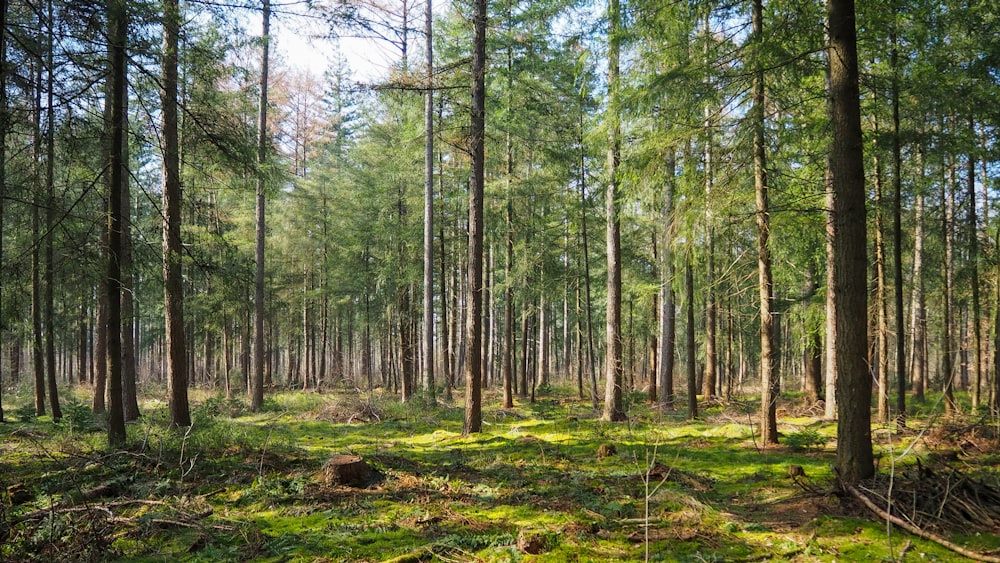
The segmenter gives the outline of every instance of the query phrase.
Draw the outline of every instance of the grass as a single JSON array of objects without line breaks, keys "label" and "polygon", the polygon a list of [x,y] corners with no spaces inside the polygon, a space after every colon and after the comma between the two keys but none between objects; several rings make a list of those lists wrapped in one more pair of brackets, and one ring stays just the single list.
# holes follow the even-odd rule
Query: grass
[{"label": "grass", "polygon": [[[286,392],[270,395],[261,413],[250,413],[244,399],[227,399],[202,391],[192,391],[194,426],[188,431],[168,428],[164,402],[150,399],[144,404],[142,421],[128,426],[128,450],[107,451],[102,418],[90,415],[86,389],[69,395],[64,422],[31,416],[26,397],[16,396],[8,411],[13,422],[0,426],[0,560],[245,561],[654,561],[887,561],[900,559],[954,560],[942,547],[888,528],[832,494],[810,494],[788,477],[788,465],[799,465],[816,491],[833,490],[835,424],[788,413],[779,424],[786,445],[761,450],[745,407],[716,405],[700,421],[685,421],[682,413],[658,411],[632,395],[628,423],[604,424],[570,390],[556,388],[535,403],[519,402],[509,411],[498,409],[496,397],[487,394],[483,433],[463,438],[461,403],[429,405],[422,397],[405,406],[386,394]],[[324,460],[345,453],[360,455],[385,475],[382,482],[368,489],[327,486],[320,477]],[[900,452],[920,434],[875,432],[877,452],[887,457]],[[977,549],[991,549],[1000,544],[995,536],[970,534],[960,538]],[[919,442],[896,466],[903,467],[927,451]],[[601,444],[614,444],[616,454],[598,459]],[[911,429],[922,421],[910,418]]]}]

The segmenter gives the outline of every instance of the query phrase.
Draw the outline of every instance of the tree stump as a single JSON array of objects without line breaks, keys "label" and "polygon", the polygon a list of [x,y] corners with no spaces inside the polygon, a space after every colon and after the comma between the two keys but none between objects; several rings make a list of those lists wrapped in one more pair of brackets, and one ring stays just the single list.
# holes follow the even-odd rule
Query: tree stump
[{"label": "tree stump", "polygon": [[346,455],[334,455],[324,464],[321,477],[324,483],[329,486],[335,486],[340,485],[359,488],[366,488],[380,481],[383,477],[379,472],[370,466],[360,456]]},{"label": "tree stump", "polygon": [[605,443],[600,445],[597,451],[597,459],[603,459],[609,457],[615,456],[617,453],[616,448],[613,444]]},{"label": "tree stump", "polygon": [[518,549],[523,553],[527,554],[536,555],[543,553],[549,549],[549,542],[547,536],[540,532],[532,531],[520,530],[518,535],[517,544]]}]

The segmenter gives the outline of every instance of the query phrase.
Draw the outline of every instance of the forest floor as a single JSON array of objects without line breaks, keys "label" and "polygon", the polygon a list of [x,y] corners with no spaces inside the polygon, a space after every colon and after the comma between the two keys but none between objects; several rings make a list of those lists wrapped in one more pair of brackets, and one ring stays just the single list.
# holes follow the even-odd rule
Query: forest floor
[{"label": "forest floor", "polygon": [[[283,392],[268,396],[263,412],[250,414],[245,399],[226,399],[203,390],[192,392],[193,426],[188,430],[168,429],[165,403],[151,398],[143,403],[143,419],[128,426],[128,449],[108,450],[102,420],[90,414],[86,389],[64,401],[64,419],[55,425],[46,417],[34,417],[29,393],[4,397],[8,423],[0,425],[0,560],[7,561],[517,561],[950,561],[962,558],[940,546],[888,525],[838,489],[831,467],[835,460],[836,423],[821,420],[822,408],[805,409],[796,397],[783,397],[779,413],[780,447],[761,448],[755,402],[712,403],[696,421],[651,407],[638,393],[628,398],[628,422],[605,423],[570,389],[554,389],[504,411],[492,391],[486,394],[483,433],[463,438],[461,399],[431,404],[423,397],[403,406],[390,394],[339,391],[323,393]],[[909,474],[934,474],[950,494],[961,480],[995,491],[1000,457],[993,421],[965,417],[942,422],[927,403],[902,431],[888,425],[872,428],[880,476],[866,486],[874,499],[894,482],[902,489]],[[934,514],[919,523],[981,554],[999,548],[998,519],[973,512],[963,524]],[[331,483],[323,469],[326,460],[345,453],[362,457],[381,477],[365,489]]]}]

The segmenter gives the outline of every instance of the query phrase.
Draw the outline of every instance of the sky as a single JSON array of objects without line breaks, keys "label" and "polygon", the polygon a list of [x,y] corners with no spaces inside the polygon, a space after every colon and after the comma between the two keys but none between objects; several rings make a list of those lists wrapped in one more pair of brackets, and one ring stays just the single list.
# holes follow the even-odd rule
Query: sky
[{"label": "sky", "polygon": [[350,37],[335,39],[324,39],[330,32],[329,28],[324,22],[312,17],[291,15],[286,7],[272,17],[272,31],[274,49],[284,60],[287,65],[291,67],[311,71],[320,77],[327,70],[329,61],[339,49],[348,62],[357,82],[370,83],[387,76],[394,56],[394,49],[375,40]]}]

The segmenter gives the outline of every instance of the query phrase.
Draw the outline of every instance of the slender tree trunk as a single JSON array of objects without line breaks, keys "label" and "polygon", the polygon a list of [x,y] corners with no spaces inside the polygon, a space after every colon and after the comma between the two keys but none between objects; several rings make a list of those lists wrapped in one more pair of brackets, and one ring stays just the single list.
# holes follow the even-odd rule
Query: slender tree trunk
[{"label": "slender tree trunk", "polygon": [[[978,225],[975,185],[976,181],[976,162],[971,149],[967,159],[967,222],[968,266],[970,270],[972,307],[971,315],[972,343],[972,364],[973,374],[971,394],[972,409],[977,411],[981,404],[982,373],[981,366],[981,358],[983,357],[980,284],[978,260],[979,262]],[[975,139],[975,124],[974,117],[970,114],[968,123],[970,136]]]},{"label": "slender tree trunk", "polygon": [[[538,353],[538,361],[537,380],[541,386],[550,386],[550,369],[549,361],[550,349],[550,332],[549,325],[550,321],[548,311],[548,304],[543,291],[539,297],[539,310],[538,343],[537,347]],[[544,288],[544,282],[539,285]]]},{"label": "slender tree trunk", "polygon": [[583,248],[585,303],[585,313],[587,348],[587,364],[590,382],[592,407],[595,412],[599,409],[599,394],[597,382],[596,353],[595,351],[592,297],[589,250],[589,235],[587,225],[588,208],[586,194],[586,174],[584,158],[582,113],[581,111],[579,136],[578,141],[581,147],[580,156],[580,169],[579,190],[581,210],[581,236]]},{"label": "slender tree trunk", "polygon": [[810,406],[814,405],[821,399],[820,392],[822,384],[822,338],[820,332],[816,331],[809,331],[807,335],[804,356],[804,392],[806,404]]},{"label": "slender tree trunk", "polygon": [[897,391],[896,395],[897,423],[901,428],[906,426],[906,360],[904,322],[904,299],[902,255],[902,225],[901,221],[902,211],[902,159],[900,125],[900,110],[898,68],[898,52],[895,28],[891,34],[892,47],[890,57],[893,75],[891,96],[893,128],[892,137],[893,165],[893,256],[894,302],[895,315],[894,320],[894,330],[896,334],[896,371]]},{"label": "slender tree trunk", "polygon": [[[883,207],[882,169],[876,146],[873,152],[875,207],[875,289],[875,330],[877,359],[876,363],[877,399],[877,420],[881,425],[889,421],[888,322],[885,253]],[[876,117],[874,128],[876,139],[879,135],[878,121]]]},{"label": "slender tree trunk", "polygon": [[465,372],[466,382],[466,398],[463,435],[481,432],[482,424],[481,370],[483,267],[483,244],[484,236],[483,213],[484,184],[485,98],[487,0],[475,0],[473,18],[472,92],[470,149],[471,157],[471,178],[469,194],[469,260],[468,269],[466,343],[467,363]]},{"label": "slender tree trunk", "polygon": [[[6,90],[8,69],[7,62],[7,18],[9,6],[8,0],[0,0],[0,265],[4,260],[4,223],[5,201],[7,197],[6,182],[6,150],[7,132],[9,127],[8,112],[8,103]],[[4,422],[3,400],[3,343],[6,332],[6,317],[3,313],[3,295],[6,289],[7,276],[0,276],[0,422]]]},{"label": "slender tree trunk", "polygon": [[602,419],[608,421],[621,421],[626,419],[622,402],[623,371],[621,318],[622,280],[620,218],[620,180],[618,168],[620,160],[620,123],[618,94],[619,82],[620,33],[621,17],[619,0],[609,0],[608,9],[609,26],[608,39],[608,76],[609,98],[607,114],[609,121],[609,143],[607,161],[606,215],[607,219],[606,239],[607,249],[606,366],[606,379],[605,400]]},{"label": "slender tree trunk", "polygon": [[424,388],[433,403],[435,401],[434,326],[433,280],[434,274],[434,184],[433,180],[434,166],[434,142],[433,65],[433,22],[432,0],[426,0],[425,14],[426,62],[426,89],[424,95],[425,138],[424,229],[423,344],[423,376]]},{"label": "slender tree trunk", "polygon": [[866,276],[867,265],[866,222],[866,202],[863,159],[863,139],[861,127],[854,0],[827,0],[827,19],[830,38],[829,53],[830,75],[830,109],[833,137],[829,160],[834,206],[832,210],[836,227],[833,249],[836,339],[838,426],[837,468],[840,479],[851,485],[874,474],[870,408],[872,384],[866,361],[867,337],[866,311],[867,307]]},{"label": "slender tree trunk", "polygon": [[946,415],[956,414],[957,408],[953,391],[955,377],[953,336],[954,320],[954,243],[953,236],[954,214],[954,163],[950,163],[947,168],[945,181],[941,185],[941,207],[944,211],[942,218],[942,235],[945,247],[944,251],[943,274],[945,284],[943,336],[942,341],[942,361],[944,401]]},{"label": "slender tree trunk", "polygon": [[685,262],[686,318],[687,323],[686,344],[686,370],[688,419],[693,420],[698,419],[697,393],[696,350],[694,303],[694,283],[691,251],[689,246]]},{"label": "slender tree trunk", "polygon": [[266,228],[265,219],[265,181],[263,168],[267,157],[268,140],[267,121],[268,86],[270,31],[270,0],[263,0],[262,23],[262,50],[260,88],[258,110],[256,196],[255,274],[254,285],[254,320],[253,375],[251,381],[251,411],[259,412],[263,405],[265,340],[264,327],[265,307],[264,303],[265,239]]},{"label": "slender tree trunk", "polygon": [[676,316],[673,284],[674,270],[674,253],[673,249],[675,236],[674,217],[674,201],[676,166],[676,160],[673,148],[669,148],[665,161],[665,171],[666,179],[663,189],[662,213],[663,219],[663,241],[660,256],[661,275],[659,327],[659,356],[658,371],[659,403],[662,408],[672,409],[675,398],[673,375],[675,360]]},{"label": "slender tree trunk", "polygon": [[763,63],[760,47],[763,41],[763,9],[762,0],[752,0],[752,30],[754,46],[754,73],[752,118],[753,124],[754,176],[756,199],[756,221],[758,229],[758,279],[760,318],[760,339],[761,351],[760,360],[761,382],[761,441],[765,446],[778,443],[776,413],[778,374],[776,358],[775,331],[773,314],[774,304],[770,240],[770,218],[765,140],[765,91]]},{"label": "slender tree trunk", "polygon": [[[924,195],[918,191],[915,196],[914,209],[914,243],[912,273],[913,287],[911,298],[911,376],[914,399],[920,402],[924,402],[925,384],[927,377],[926,332],[927,325],[926,320],[923,263],[924,255],[924,220],[923,216],[924,202]],[[923,164],[921,156],[922,150],[918,147],[917,160],[920,171],[919,176],[923,180]]]},{"label": "slender tree trunk", "polygon": [[[714,261],[715,243],[712,207],[712,190],[714,181],[713,158],[713,127],[712,110],[707,103],[704,108],[704,125],[705,141],[703,157],[705,202],[705,244],[707,275],[705,306],[705,363],[702,389],[703,399],[707,402],[714,398],[717,383],[718,365],[717,330],[717,300],[715,284],[715,265]],[[709,15],[705,15],[705,58],[708,65],[710,34]]]},{"label": "slender tree trunk", "polygon": [[[95,333],[93,354],[94,358],[94,368],[92,410],[96,414],[102,414],[106,412],[106,395],[105,391],[107,383],[108,367],[108,317],[109,313],[107,279],[99,280],[97,301],[96,320],[94,324]],[[107,253],[108,243],[108,233],[105,227],[101,235],[103,248]],[[101,214],[106,216],[110,213],[110,209],[103,209]]]},{"label": "slender tree trunk", "polygon": [[55,26],[53,0],[47,0],[47,8],[46,99],[46,153],[45,182],[47,198],[45,214],[46,232],[44,244],[45,251],[44,310],[46,377],[53,421],[61,420],[62,415],[58,393],[56,372],[55,331],[55,306],[54,302],[55,268],[54,248],[55,224],[55,189],[54,182],[55,152],[54,71]]},{"label": "slender tree trunk", "polygon": [[126,137],[127,116],[125,112],[127,91],[126,47],[128,23],[127,3],[123,0],[110,0],[108,7],[108,24],[110,75],[110,121],[108,125],[110,130],[109,195],[108,247],[109,253],[107,276],[108,316],[107,320],[108,394],[109,445],[116,448],[124,445],[126,438],[122,397],[122,383],[121,284],[121,270],[120,259],[123,246],[123,216],[121,188],[125,180],[124,173],[127,165],[124,161]]},{"label": "slender tree trunk", "polygon": [[[837,224],[835,211],[837,199],[835,195],[832,174],[832,154],[828,153],[826,167],[825,204],[826,287],[825,312],[825,414],[826,419],[836,419],[838,415],[837,394],[836,390],[838,373],[837,358],[837,296],[834,290],[836,284],[835,275],[836,269],[834,257],[835,253],[834,242],[837,237]],[[827,60],[826,73],[826,84],[828,112],[832,112],[832,69],[831,54],[828,49],[825,54]],[[828,29],[826,41],[830,42]]]},{"label": "slender tree trunk", "polygon": [[[34,378],[35,413],[40,416],[46,413],[46,384],[44,364],[44,349],[42,307],[43,307],[40,250],[43,242],[40,215],[42,190],[39,182],[34,192],[31,219],[33,239],[39,243],[32,245],[31,258],[31,304],[32,326],[32,359]],[[41,115],[42,111],[41,98],[42,79],[41,74],[42,65],[40,58],[34,62],[38,66],[33,73],[35,80],[34,118],[33,129],[33,153],[35,168],[34,172],[40,179],[41,151]],[[100,392],[104,392],[103,387]]]},{"label": "slender tree trunk", "polygon": [[180,13],[177,0],[167,0],[164,5],[163,28],[164,26],[162,85],[163,177],[163,206],[164,212],[163,241],[167,360],[168,394],[171,425],[186,427],[191,425],[187,393],[188,384],[186,335],[183,313],[183,299],[181,222],[182,196],[179,165],[178,106],[178,56]]}]

